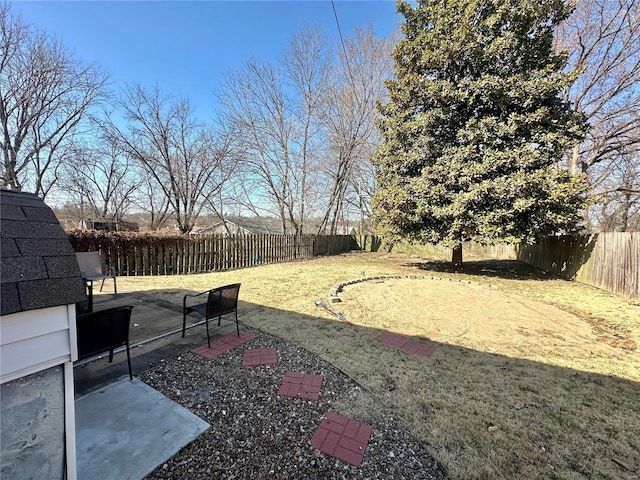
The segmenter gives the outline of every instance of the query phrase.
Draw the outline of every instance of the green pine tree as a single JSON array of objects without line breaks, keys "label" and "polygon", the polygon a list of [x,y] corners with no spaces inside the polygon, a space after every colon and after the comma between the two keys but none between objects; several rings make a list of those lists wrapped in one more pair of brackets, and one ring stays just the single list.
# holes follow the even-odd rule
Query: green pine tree
[{"label": "green pine tree", "polygon": [[377,170],[378,189],[373,199],[374,215],[381,235],[393,242],[401,239],[443,244],[453,248],[453,264],[462,265],[462,243],[471,240],[483,243],[532,241],[562,231],[577,231],[585,201],[586,183],[560,166],[566,153],[584,134],[586,126],[581,116],[560,95],[574,77],[563,72],[567,57],[553,53],[553,27],[569,14],[568,4],[561,0],[420,0],[416,9],[401,0],[397,10],[404,15],[403,36],[394,50],[395,78],[387,82],[389,102],[379,107],[382,118],[380,125],[383,141],[373,160]]}]

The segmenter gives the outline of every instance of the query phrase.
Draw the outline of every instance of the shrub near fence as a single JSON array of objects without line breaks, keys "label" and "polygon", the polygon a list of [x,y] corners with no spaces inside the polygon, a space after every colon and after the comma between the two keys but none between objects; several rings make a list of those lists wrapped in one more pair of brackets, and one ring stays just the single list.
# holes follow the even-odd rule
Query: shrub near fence
[{"label": "shrub near fence", "polygon": [[99,251],[104,265],[108,267],[115,267],[118,275],[132,276],[186,274],[226,270],[313,257],[319,255],[340,253],[357,247],[351,236],[235,235],[230,236],[218,235],[200,235],[194,236],[172,235],[162,235],[132,232],[104,232],[89,230],[78,230],[67,233],[75,251]]}]

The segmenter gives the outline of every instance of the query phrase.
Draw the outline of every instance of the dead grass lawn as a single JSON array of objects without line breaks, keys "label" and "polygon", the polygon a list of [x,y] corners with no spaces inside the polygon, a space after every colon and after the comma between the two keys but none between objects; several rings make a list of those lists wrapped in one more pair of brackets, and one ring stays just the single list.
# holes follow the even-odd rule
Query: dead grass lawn
[{"label": "dead grass lawn", "polygon": [[[635,345],[640,342],[640,304],[579,284],[550,278],[512,262],[471,263],[464,273],[450,273],[442,264],[417,257],[360,253],[228,272],[185,276],[121,278],[118,284],[123,291],[144,290],[180,304],[183,291],[199,291],[226,283],[241,281],[241,322],[282,337],[319,355],[347,373],[382,401],[430,450],[453,479],[485,478],[640,479],[640,355]],[[327,300],[331,285],[361,277],[363,270],[366,277],[387,274],[426,275],[426,279],[393,279],[379,283],[363,282],[345,287],[334,310],[345,313],[350,326],[314,305],[316,300]],[[403,331],[437,347],[431,359],[411,356],[383,346],[375,338],[384,330]],[[356,415],[370,407],[364,404],[342,413]]]}]

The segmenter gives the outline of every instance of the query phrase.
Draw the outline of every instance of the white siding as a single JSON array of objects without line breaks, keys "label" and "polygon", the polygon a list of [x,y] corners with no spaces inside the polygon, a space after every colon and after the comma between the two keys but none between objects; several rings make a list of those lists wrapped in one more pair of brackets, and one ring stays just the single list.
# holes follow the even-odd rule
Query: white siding
[{"label": "white siding", "polygon": [[17,313],[0,317],[0,384],[68,362],[73,361],[72,336],[70,329],[71,322],[75,322],[75,311],[64,305],[50,308]]}]

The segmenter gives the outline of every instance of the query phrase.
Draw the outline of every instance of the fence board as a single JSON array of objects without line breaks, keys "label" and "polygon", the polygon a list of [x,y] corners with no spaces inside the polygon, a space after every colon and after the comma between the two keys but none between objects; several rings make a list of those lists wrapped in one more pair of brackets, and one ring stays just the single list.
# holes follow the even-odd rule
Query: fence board
[{"label": "fence board", "polygon": [[273,235],[265,234],[250,236],[207,235],[188,237],[155,237],[147,234],[122,236],[116,233],[89,235],[84,232],[73,232],[68,235],[77,251],[100,251],[105,267],[115,267],[120,276],[147,275],[167,275],[219,271],[285,261],[308,258],[318,255],[333,254],[358,248],[351,236],[315,236]]},{"label": "fence board", "polygon": [[[516,259],[573,280],[590,285],[633,299],[640,298],[639,290],[640,284],[640,232],[608,232],[599,234],[549,237],[534,245],[517,247],[509,244],[483,245],[470,242],[463,244],[463,254],[479,258]],[[450,258],[451,249],[440,245],[421,245],[395,244],[392,250],[398,253],[409,253]],[[382,244],[381,238],[368,236],[363,239],[363,249],[376,252]],[[320,240],[313,251],[317,254]]]},{"label": "fence board", "polygon": [[592,235],[564,236],[546,238],[538,244],[520,248],[518,259],[573,280],[600,288],[633,299],[639,298],[640,268],[640,233],[616,232],[606,232]]}]

